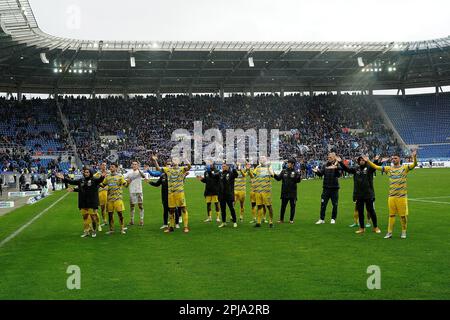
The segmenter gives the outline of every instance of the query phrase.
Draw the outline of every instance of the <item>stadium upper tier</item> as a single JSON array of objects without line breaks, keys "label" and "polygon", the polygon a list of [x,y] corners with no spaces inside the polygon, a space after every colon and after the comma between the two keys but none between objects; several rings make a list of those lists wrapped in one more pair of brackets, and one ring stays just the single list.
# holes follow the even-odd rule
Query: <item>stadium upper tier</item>
[{"label": "stadium upper tier", "polygon": [[450,94],[441,94],[439,95],[419,95],[400,97],[382,97],[378,98],[382,104],[384,109],[399,133],[406,144],[413,145],[420,145],[419,153],[422,158],[450,158]]},{"label": "stadium upper tier", "polygon": [[157,93],[257,92],[351,90],[363,90],[428,86],[442,86],[450,84],[450,38],[408,42],[232,42],[210,41],[102,41],[71,39],[52,36],[40,30],[27,0],[5,0],[0,2],[0,67],[2,71],[0,78],[0,90],[8,92],[65,93]]}]

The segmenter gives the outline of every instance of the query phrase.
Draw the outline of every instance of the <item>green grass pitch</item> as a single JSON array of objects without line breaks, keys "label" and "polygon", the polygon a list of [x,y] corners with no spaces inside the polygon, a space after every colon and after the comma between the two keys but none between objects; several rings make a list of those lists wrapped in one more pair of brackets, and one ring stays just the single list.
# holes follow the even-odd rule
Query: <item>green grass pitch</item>
[{"label": "green grass pitch", "polygon": [[[375,181],[377,199],[376,207],[382,234],[367,232],[362,236],[354,234],[355,229],[349,228],[353,213],[352,195],[353,179],[342,179],[337,225],[329,225],[331,202],[329,206],[325,225],[315,225],[320,207],[321,180],[303,181],[299,186],[299,198],[295,225],[276,225],[270,230],[267,224],[256,230],[249,222],[251,208],[247,204],[245,222],[236,229],[229,227],[219,230],[216,223],[203,223],[206,211],[203,196],[203,183],[190,179],[185,186],[190,221],[191,233],[185,235],[179,230],[171,235],[158,230],[162,223],[162,207],[160,201],[160,189],[145,185],[145,227],[130,227],[128,234],[108,236],[101,232],[96,239],[80,238],[82,223],[76,204],[76,194],[70,194],[10,241],[0,247],[0,299],[450,299],[450,293],[450,237],[449,228],[450,206],[450,169],[417,169],[409,174],[409,219],[408,240],[400,239],[400,222],[397,218],[393,239],[383,240],[387,223],[387,177],[378,174]],[[62,196],[63,190],[36,204],[18,209],[0,218],[0,242]],[[68,290],[66,285],[68,265],[78,265],[81,270],[81,290]],[[381,271],[381,290],[368,290],[366,283],[368,276],[367,267],[371,265],[378,265]],[[273,181],[275,219],[278,220],[280,183]],[[124,200],[128,201],[127,189]]]}]

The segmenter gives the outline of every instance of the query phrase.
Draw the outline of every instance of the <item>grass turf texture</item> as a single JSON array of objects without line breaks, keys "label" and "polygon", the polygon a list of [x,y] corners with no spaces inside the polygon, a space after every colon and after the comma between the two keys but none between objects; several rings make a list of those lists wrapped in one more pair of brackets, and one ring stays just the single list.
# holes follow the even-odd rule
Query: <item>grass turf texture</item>
[{"label": "grass turf texture", "polygon": [[[353,233],[357,229],[348,228],[353,216],[352,179],[342,180],[337,225],[329,225],[331,206],[330,202],[325,225],[315,225],[320,207],[321,180],[303,181],[299,186],[299,199],[295,224],[276,225],[272,230],[266,224],[257,230],[249,222],[251,212],[248,202],[244,221],[236,230],[230,226],[219,230],[216,223],[204,223],[206,207],[203,196],[203,184],[195,180],[187,180],[186,191],[191,233],[183,234],[180,229],[171,235],[158,230],[162,223],[162,207],[160,203],[160,189],[145,185],[145,227],[132,226],[126,235],[115,234],[110,237],[101,232],[96,239],[80,238],[82,223],[76,204],[76,194],[69,195],[0,249],[0,299],[450,299],[450,279],[448,275],[450,239],[448,224],[450,209],[450,169],[424,169],[411,172],[408,183],[410,199],[417,198],[449,196],[430,200],[444,203],[410,201],[408,239],[400,240],[400,221],[397,217],[393,240],[382,239],[387,227],[387,177],[378,174],[375,181],[377,199],[376,206],[382,234],[367,233],[361,236]],[[36,204],[18,209],[0,218],[0,242],[63,195],[62,190]],[[78,265],[81,269],[81,290],[67,290],[66,285],[67,275],[66,270],[69,265]],[[369,275],[366,271],[369,265],[378,265],[381,269],[381,290],[368,290],[366,284]],[[280,183],[273,181],[275,220],[278,220]],[[129,190],[124,191],[126,202]],[[125,214],[128,220],[129,208]]]}]

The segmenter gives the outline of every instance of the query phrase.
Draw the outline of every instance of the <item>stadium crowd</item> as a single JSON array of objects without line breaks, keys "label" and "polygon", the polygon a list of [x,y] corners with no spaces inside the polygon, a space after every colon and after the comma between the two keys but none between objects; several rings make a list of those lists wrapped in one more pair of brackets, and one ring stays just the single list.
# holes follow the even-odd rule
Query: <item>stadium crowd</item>
[{"label": "stadium crowd", "polygon": [[152,153],[157,153],[163,161],[170,156],[170,151],[176,142],[171,141],[172,131],[182,128],[193,132],[193,121],[203,121],[203,131],[212,128],[220,128],[225,139],[225,129],[278,129],[282,132],[280,148],[280,156],[284,159],[294,157],[301,162],[310,162],[325,159],[328,152],[333,150],[347,158],[354,158],[362,153],[367,154],[388,154],[398,150],[398,145],[389,129],[384,126],[382,118],[376,107],[363,96],[333,95],[306,96],[292,95],[281,97],[274,95],[262,95],[252,98],[242,95],[234,95],[223,100],[217,96],[198,96],[191,97],[185,96],[167,96],[159,101],[154,97],[139,97],[128,99],[113,97],[101,99],[73,98],[65,98],[62,102],[62,109],[69,121],[71,132],[75,139],[82,162],[91,164],[111,156],[111,150],[115,150],[118,161],[128,168],[132,158],[146,163]]},{"label": "stadium crowd", "polygon": [[57,169],[62,162],[61,157],[43,158],[40,157],[46,155],[51,155],[55,156],[57,152],[70,150],[66,135],[64,134],[57,116],[56,105],[54,100],[43,100],[39,99],[23,100],[20,104],[17,100],[0,98],[0,113],[2,116],[2,120],[0,124],[0,171],[22,171],[26,169],[29,172],[33,171],[50,170]]}]

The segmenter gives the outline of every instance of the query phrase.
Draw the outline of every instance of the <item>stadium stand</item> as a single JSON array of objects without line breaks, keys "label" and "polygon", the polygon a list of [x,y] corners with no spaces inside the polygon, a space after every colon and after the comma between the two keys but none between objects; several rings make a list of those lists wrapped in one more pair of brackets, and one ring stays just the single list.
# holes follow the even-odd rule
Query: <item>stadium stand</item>
[{"label": "stadium stand", "polygon": [[407,145],[419,145],[419,157],[422,159],[434,158],[435,159],[443,159],[450,158],[450,94],[443,93],[437,96],[433,94],[423,95],[414,95],[402,97],[388,96],[378,98],[387,114],[398,132]]},{"label": "stadium stand", "polygon": [[278,129],[283,132],[281,139],[280,154],[283,159],[294,156],[300,160],[309,161],[325,159],[327,151],[334,150],[346,157],[355,157],[361,153],[378,154],[387,154],[399,148],[390,130],[384,126],[381,116],[377,114],[376,107],[363,96],[334,95],[312,96],[290,95],[282,98],[276,95],[261,95],[254,98],[241,95],[234,95],[223,100],[217,96],[168,96],[159,101],[154,97],[138,97],[127,100],[115,97],[91,100],[86,98],[67,98],[61,102],[63,112],[69,121],[71,134],[75,139],[81,160],[85,163],[91,163],[106,159],[111,155],[111,150],[116,150],[119,160],[124,166],[128,166],[131,159],[136,158],[143,162],[147,161],[151,153],[158,153],[161,159],[167,159],[175,142],[171,141],[171,134],[175,129],[184,128],[192,132],[194,121],[203,121],[203,129],[218,128],[225,134],[225,129]]},{"label": "stadium stand", "polygon": [[0,171],[7,171],[27,169],[30,170],[35,169],[40,170],[41,168],[52,169],[57,167],[61,170],[68,169],[71,163],[58,161],[58,154],[68,149],[58,121],[55,102],[51,100],[46,100],[34,99],[29,101],[25,100],[20,103],[14,100],[0,99],[0,112],[2,115],[2,120],[0,124]]}]

